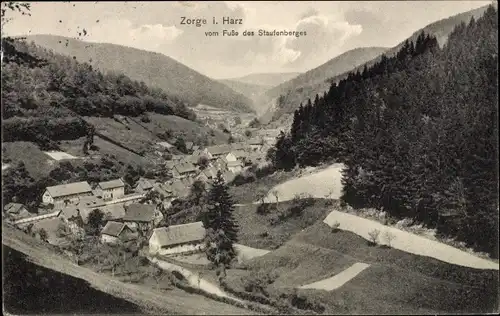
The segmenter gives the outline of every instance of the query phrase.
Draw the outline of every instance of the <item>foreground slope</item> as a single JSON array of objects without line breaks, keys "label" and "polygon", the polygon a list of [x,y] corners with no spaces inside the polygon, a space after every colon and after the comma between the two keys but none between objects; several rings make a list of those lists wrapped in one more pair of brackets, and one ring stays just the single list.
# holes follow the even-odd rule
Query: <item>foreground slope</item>
[{"label": "foreground slope", "polygon": [[[351,68],[341,71],[335,74],[332,73],[329,77],[324,77],[323,81],[319,80],[304,82],[300,85],[296,84],[291,84],[287,86],[277,87],[267,92],[268,98],[277,98],[280,94],[284,96],[280,106],[273,108],[264,116],[265,120],[276,120],[285,121],[288,116],[304,102],[309,98],[314,98],[316,94],[321,95],[328,90],[332,82],[337,82],[346,77],[350,71],[354,72],[358,70],[362,71],[365,66],[370,66],[380,61],[382,50],[377,54],[373,54],[371,58],[366,58],[364,62],[361,62]],[[435,36],[441,46],[446,42],[449,35],[457,25],[463,22],[467,23],[472,18],[477,19],[483,15],[488,6],[483,7],[462,13],[433,23],[413,33],[408,39],[408,41],[415,41],[420,33],[423,31],[427,34]],[[404,44],[404,41],[394,47],[386,50],[383,54],[389,57],[394,56],[401,48]],[[329,62],[333,62],[336,58]]]},{"label": "foreground slope", "polygon": [[152,87],[160,88],[168,94],[173,95],[190,104],[195,105],[202,103],[226,109],[230,109],[245,112],[251,112],[251,101],[247,98],[221,83],[207,77],[165,55],[133,48],[107,43],[91,43],[64,37],[49,35],[35,35],[26,37],[28,42],[32,41],[38,45],[51,49],[58,53],[75,57],[78,61],[90,63],[93,67],[105,71],[112,71],[124,74],[135,80],[142,81]]},{"label": "foreground slope", "polygon": [[[79,284],[85,287],[82,291],[82,296],[77,302],[89,301],[88,295],[98,295],[102,302],[121,304],[115,307],[123,307],[118,311],[122,313],[178,314],[248,314],[252,312],[226,304],[208,299],[202,296],[189,294],[181,291],[173,290],[166,293],[158,291],[139,285],[124,283],[105,275],[96,273],[88,269],[76,265],[49,248],[48,244],[35,239],[13,228],[4,225],[2,231],[2,244],[15,251],[10,253],[14,258],[21,260],[20,265],[28,264],[29,267],[40,266],[46,277],[56,278],[62,278],[73,284]],[[45,309],[49,312],[57,312],[58,304],[70,308],[61,301],[46,302]],[[82,309],[74,312],[113,312],[110,306],[107,310],[104,305],[100,311],[94,306],[92,310],[82,304]],[[18,288],[15,295],[19,298],[28,297],[26,292],[29,288]],[[20,280],[14,279],[6,280],[14,283],[4,284],[7,288],[13,289]],[[58,288],[58,292],[62,295],[66,290],[65,286]],[[24,314],[30,311],[22,310]],[[33,281],[37,282],[37,276]],[[63,312],[68,313],[67,308]],[[30,263],[22,262],[28,260]],[[90,300],[98,298],[91,297]],[[114,312],[118,312],[115,308]]]},{"label": "foreground slope", "polygon": [[315,290],[299,290],[300,295],[325,306],[328,313],[422,313],[493,312],[498,309],[498,272],[493,270],[478,270],[445,263],[432,258],[415,255],[391,248],[369,245],[366,240],[352,233],[344,231],[334,231],[325,224],[319,222],[299,233],[281,247],[274,251],[252,260],[248,264],[249,274],[270,276],[273,281],[266,287],[268,292],[281,292],[291,288],[296,288],[337,275],[357,263],[369,264],[367,268],[336,290],[331,291]]}]

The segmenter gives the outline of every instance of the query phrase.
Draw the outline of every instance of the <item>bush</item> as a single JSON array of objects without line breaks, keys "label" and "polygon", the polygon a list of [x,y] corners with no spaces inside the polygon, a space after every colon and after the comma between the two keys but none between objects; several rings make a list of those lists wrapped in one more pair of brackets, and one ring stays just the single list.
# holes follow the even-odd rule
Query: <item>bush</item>
[{"label": "bush", "polygon": [[370,242],[372,245],[376,245],[378,241],[378,237],[380,233],[381,232],[377,229],[371,230],[368,234],[370,238]]},{"label": "bush", "polygon": [[339,231],[339,229],[340,223],[337,221],[335,221],[331,226],[333,234],[334,233],[335,233]]},{"label": "bush", "polygon": [[384,237],[387,242],[387,246],[391,247],[391,244],[393,240],[394,240],[396,236],[389,231],[387,231],[384,233]]}]

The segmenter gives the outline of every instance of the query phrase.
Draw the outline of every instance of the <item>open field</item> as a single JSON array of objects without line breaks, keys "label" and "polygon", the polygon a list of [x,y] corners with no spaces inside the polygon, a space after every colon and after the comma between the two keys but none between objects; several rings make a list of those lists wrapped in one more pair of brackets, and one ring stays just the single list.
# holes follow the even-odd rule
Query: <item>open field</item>
[{"label": "open field", "polygon": [[345,270],[334,276],[326,279],[305,285],[298,287],[301,289],[316,289],[330,291],[335,290],[339,288],[354,278],[363,271],[371,265],[359,262],[354,264]]},{"label": "open field", "polygon": [[492,312],[498,309],[498,272],[493,270],[480,270],[449,264],[432,258],[415,255],[391,248],[368,245],[366,240],[350,232],[342,231],[333,232],[331,228],[323,223],[318,223],[297,234],[280,248],[265,255],[251,260],[247,265],[248,270],[233,277],[228,283],[242,287],[251,275],[268,275],[273,281],[267,286],[268,292],[281,291],[326,279],[340,273],[357,262],[371,265],[338,289],[330,292],[315,290],[299,290],[300,294],[311,300],[323,303],[328,313],[395,313],[482,312]]},{"label": "open field", "polygon": [[[324,223],[331,226],[335,221],[340,224],[339,228],[343,230],[348,230],[368,240],[370,239],[369,232],[376,230],[380,231],[379,244],[390,245],[395,248],[411,253],[435,258],[450,263],[480,269],[499,269],[499,264],[485,259],[480,258],[468,253],[439,242],[391,227],[387,226],[371,220],[362,218],[358,216],[340,212],[334,210],[325,218]],[[387,232],[394,238],[389,242],[385,236]]]},{"label": "open field", "polygon": [[278,203],[277,208],[272,210],[267,214],[257,214],[257,209],[260,205],[252,204],[235,207],[234,217],[240,227],[238,237],[241,244],[251,247],[268,250],[277,248],[288,240],[290,237],[318,221],[322,221],[329,212],[329,206],[327,200],[315,200],[314,204],[305,208],[299,216],[287,218],[286,220],[279,221],[274,225],[271,224],[271,218],[276,217],[276,213],[280,210],[284,210],[293,206],[293,202],[289,201]]},{"label": "open field", "polygon": [[266,198],[265,202],[274,202],[276,198],[272,192],[275,191],[278,193],[280,202],[293,199],[298,194],[305,194],[317,198],[323,198],[338,199],[342,195],[341,172],[343,166],[340,164],[334,164],[325,169],[313,173],[289,180],[271,188],[269,193]]},{"label": "open field", "polygon": [[76,157],[72,155],[62,151],[46,151],[48,152],[43,152],[53,159],[59,161],[59,160],[70,159],[78,159],[81,157]]},{"label": "open field", "polygon": [[211,300],[199,295],[188,294],[180,290],[170,290],[167,295],[159,291],[143,286],[133,284],[123,283],[104,274],[98,274],[86,268],[78,266],[64,258],[49,245],[34,239],[22,232],[4,225],[2,233],[2,240],[3,244],[28,256],[30,261],[37,265],[86,281],[92,288],[130,302],[139,306],[144,313],[161,314],[171,313],[178,314],[248,314],[249,311],[227,304]]},{"label": "open field", "polygon": [[47,175],[53,167],[53,160],[40,150],[36,144],[29,142],[3,142],[2,147],[6,149],[3,152],[3,159],[10,159],[12,165],[15,165],[19,162],[24,162],[26,169],[35,180]]}]

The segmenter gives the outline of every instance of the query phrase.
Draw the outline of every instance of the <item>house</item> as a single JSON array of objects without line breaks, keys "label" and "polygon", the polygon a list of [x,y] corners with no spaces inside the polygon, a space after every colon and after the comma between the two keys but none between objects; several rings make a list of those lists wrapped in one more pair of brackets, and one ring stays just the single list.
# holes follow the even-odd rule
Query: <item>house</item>
[{"label": "house", "polygon": [[237,142],[239,143],[234,143],[230,145],[231,149],[234,151],[243,150],[247,149],[248,145],[246,143],[242,142]]},{"label": "house", "polygon": [[216,159],[221,156],[227,154],[231,151],[231,149],[230,145],[225,144],[223,145],[216,145],[208,147],[205,149],[205,153],[210,160],[212,160]]},{"label": "house", "polygon": [[249,153],[243,150],[235,150],[231,152],[238,160],[243,161],[248,157]]},{"label": "house", "polygon": [[147,231],[153,228],[155,223],[161,220],[160,215],[163,216],[158,210],[156,210],[154,205],[151,205],[134,203],[133,204],[125,205],[125,215],[121,220],[126,224],[132,229],[137,229],[143,232]]},{"label": "house", "polygon": [[171,188],[174,195],[174,196],[179,197],[184,197],[189,195],[189,188],[180,180],[174,180],[170,185]]},{"label": "house", "polygon": [[133,231],[130,227],[123,223],[112,221],[108,221],[104,227],[101,232],[101,242],[109,244],[115,244],[127,242],[138,238],[138,233]]},{"label": "house", "polygon": [[232,172],[233,173],[237,173],[241,172],[243,168],[242,163],[241,161],[228,161],[226,165],[226,168],[227,170]]},{"label": "house", "polygon": [[185,142],[186,149],[189,151],[192,151],[193,149],[194,143],[192,142]]},{"label": "house", "polygon": [[174,147],[173,145],[168,142],[164,141],[162,142],[158,142],[157,144],[162,147],[168,149],[170,149]]},{"label": "house", "polygon": [[146,193],[153,189],[153,182],[145,178],[140,178],[137,182],[134,188],[135,191],[139,193]]},{"label": "house", "polygon": [[252,138],[247,142],[250,147],[252,151],[256,151],[260,150],[263,144],[263,140],[260,138],[254,137],[256,138]]},{"label": "house", "polygon": [[59,216],[66,224],[73,234],[80,234],[80,236],[84,236],[84,228],[83,230],[84,223],[82,215],[80,209],[76,206],[70,206],[65,208],[64,208],[59,215]]},{"label": "house", "polygon": [[172,170],[172,176],[175,178],[180,179],[196,174],[197,170],[197,168],[191,163],[187,162],[185,163],[180,163],[176,164]]},{"label": "house", "polygon": [[236,175],[234,173],[230,171],[227,171],[223,173],[223,176],[222,174],[224,180],[226,184],[231,182],[235,179]]},{"label": "house", "polygon": [[31,215],[23,204],[17,203],[7,203],[9,204],[5,205],[4,210],[5,214],[7,215],[9,219],[16,220],[28,217]]},{"label": "house", "polygon": [[193,152],[198,151],[200,148],[201,147],[197,145],[193,145],[192,148]]},{"label": "house", "polygon": [[92,189],[87,182],[83,181],[84,182],[79,182],[47,187],[42,197],[42,202],[46,204],[52,204],[56,207],[60,208],[62,206],[66,204],[73,204],[77,202],[82,197],[93,196]]},{"label": "house", "polygon": [[149,240],[149,250],[151,254],[158,253],[162,255],[183,253],[190,252],[197,252],[203,250],[203,242],[206,232],[201,221],[193,223],[158,228],[154,230]]},{"label": "house", "polygon": [[123,203],[119,203],[115,204],[112,204],[106,205],[100,208],[100,209],[105,215],[105,219],[109,221],[120,220],[124,218],[126,211]]},{"label": "house", "polygon": [[120,179],[117,179],[113,180],[104,182],[100,182],[98,185],[98,189],[101,193],[102,198],[105,200],[111,200],[120,198],[124,196],[125,194],[125,183]]}]

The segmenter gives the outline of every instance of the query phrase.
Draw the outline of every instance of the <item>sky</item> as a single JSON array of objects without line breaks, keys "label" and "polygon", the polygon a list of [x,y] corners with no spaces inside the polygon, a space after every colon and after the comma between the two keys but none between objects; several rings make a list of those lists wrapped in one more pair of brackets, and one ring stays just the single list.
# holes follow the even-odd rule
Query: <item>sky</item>
[{"label": "sky", "polygon": [[[435,21],[492,3],[488,1],[312,1],[289,2],[283,1],[254,1],[243,2],[231,1],[203,2],[180,1],[176,2],[32,2],[30,16],[11,13],[8,17],[13,18],[4,27],[2,32],[11,36],[20,35],[49,34],[74,37],[87,41],[113,43],[165,54],[207,76],[218,79],[239,77],[253,73],[280,72],[303,72],[320,65],[353,48],[374,46],[393,47],[421,28]],[[305,31],[307,35],[298,37],[292,36],[278,36],[266,37],[257,35],[258,29],[269,30]],[[208,23],[199,27],[181,24],[182,17],[206,19]],[[238,31],[239,36],[206,36],[204,32],[215,31],[222,33],[222,29]],[[222,25],[223,16],[241,20],[241,25]],[[245,30],[254,31],[256,36],[241,36]],[[214,16],[219,24],[212,24]]]}]

